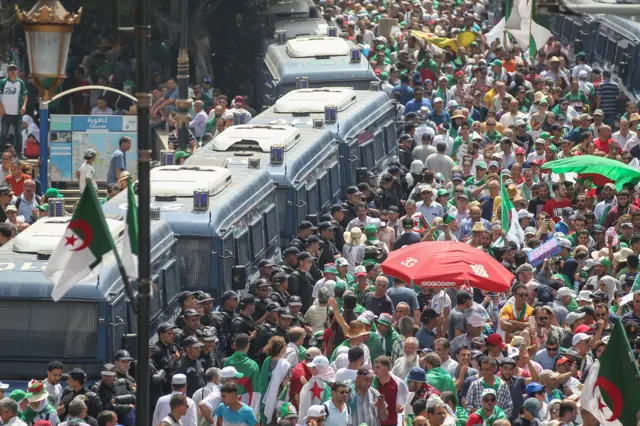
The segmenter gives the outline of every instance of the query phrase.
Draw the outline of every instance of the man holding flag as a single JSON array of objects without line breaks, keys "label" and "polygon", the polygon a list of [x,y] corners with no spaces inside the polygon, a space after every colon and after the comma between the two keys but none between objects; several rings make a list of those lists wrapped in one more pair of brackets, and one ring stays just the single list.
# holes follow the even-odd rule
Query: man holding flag
[{"label": "man holding flag", "polygon": [[260,407],[261,395],[259,391],[260,370],[257,363],[247,355],[250,341],[249,336],[241,332],[234,337],[233,344],[235,351],[224,363],[224,367],[234,367],[244,377],[238,378],[238,396],[242,402],[251,407],[258,414]]}]

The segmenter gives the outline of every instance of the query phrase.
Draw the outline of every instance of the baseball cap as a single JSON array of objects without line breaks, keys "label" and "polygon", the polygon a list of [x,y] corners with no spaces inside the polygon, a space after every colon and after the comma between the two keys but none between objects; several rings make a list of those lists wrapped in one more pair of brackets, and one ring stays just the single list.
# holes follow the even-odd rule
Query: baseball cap
[{"label": "baseball cap", "polygon": [[220,374],[221,378],[227,379],[231,379],[235,378],[238,379],[244,377],[244,375],[236,370],[235,367],[229,366],[228,366],[221,369]]},{"label": "baseball cap", "polygon": [[115,353],[114,358],[117,362],[119,360],[128,361],[133,361],[134,359],[127,350],[120,350]]},{"label": "baseball cap", "polygon": [[536,229],[533,227],[530,226],[525,228],[524,233],[525,237],[527,235],[536,235]]},{"label": "baseball cap", "polygon": [[307,419],[310,417],[315,418],[322,418],[326,417],[325,409],[323,405],[313,405],[309,407],[307,414],[303,419],[304,423],[307,423]]},{"label": "baseball cap", "polygon": [[84,154],[84,159],[89,159],[95,157],[97,154],[95,150],[96,149],[90,148],[86,150]]},{"label": "baseball cap", "polygon": [[497,346],[502,348],[503,350],[506,346],[506,345],[501,335],[500,335],[496,333],[489,335],[487,339],[487,344],[491,344],[493,346]]},{"label": "baseball cap", "polygon": [[592,337],[585,333],[578,333],[574,335],[572,339],[572,346],[576,346],[578,344],[583,341],[591,338]]},{"label": "baseball cap", "polygon": [[198,338],[204,341],[209,342],[213,341],[217,341],[220,339],[218,339],[215,327],[207,327],[202,330],[198,330]]},{"label": "baseball cap", "polygon": [[533,417],[537,419],[540,419],[540,412],[542,407],[540,401],[539,401],[535,398],[529,398],[523,403],[523,408],[530,412]]},{"label": "baseball cap", "polygon": [[582,318],[586,315],[584,312],[580,313],[575,311],[570,313],[569,313],[566,317],[565,321],[568,326],[570,326],[577,320]]},{"label": "baseball cap", "polygon": [[193,296],[194,296],[194,293],[189,291],[183,291],[178,294],[178,298],[177,299],[180,304],[184,303],[184,301]]},{"label": "baseball cap", "polygon": [[197,337],[193,336],[187,336],[183,341],[184,346],[190,346],[196,348],[204,346],[204,344],[199,341]]},{"label": "baseball cap", "polygon": [[17,209],[15,205],[9,205],[5,208],[5,212],[10,212],[8,211],[16,212],[17,214]]},{"label": "baseball cap", "polygon": [[316,356],[312,361],[312,362],[307,364],[308,368],[313,368],[319,366],[324,366],[329,367],[330,365],[329,361],[326,357],[321,355],[322,356]]},{"label": "baseball cap", "polygon": [[469,317],[468,322],[472,327],[481,327],[485,324],[484,323],[483,317],[477,314],[473,314]]},{"label": "baseball cap", "polygon": [[276,265],[267,260],[263,260],[259,262],[259,268],[266,267],[272,267]]},{"label": "baseball cap", "polygon": [[294,254],[297,256],[300,252],[298,248],[292,246],[287,248],[283,251],[283,256]]},{"label": "baseball cap", "polygon": [[310,259],[313,260],[316,258],[309,253],[310,252],[304,251],[297,255],[297,260],[300,261],[306,260]]},{"label": "baseball cap", "polygon": [[527,385],[525,389],[528,395],[529,394],[534,394],[537,392],[544,390],[544,386],[541,384],[536,382],[532,382]]},{"label": "baseball cap", "polygon": [[187,309],[183,314],[184,317],[202,316],[199,312],[194,309]]},{"label": "baseball cap", "polygon": [[85,381],[86,379],[86,374],[83,369],[78,368],[74,368],[69,372],[62,375],[63,378],[72,378],[73,380],[80,381]]},{"label": "baseball cap", "polygon": [[231,290],[223,293],[221,301],[222,304],[228,300],[233,299],[238,299],[238,296],[236,292]]},{"label": "baseball cap", "polygon": [[102,376],[112,376],[110,377],[116,376],[116,367],[114,364],[108,363],[103,366],[101,373]]},{"label": "baseball cap", "polygon": [[318,230],[322,231],[324,230],[335,229],[336,227],[334,224],[328,221],[327,221],[320,223],[318,226]]},{"label": "baseball cap", "polygon": [[244,307],[250,304],[255,304],[255,297],[251,294],[247,293],[242,296],[240,300],[240,305]]},{"label": "baseball cap", "polygon": [[293,319],[293,316],[288,308],[282,307],[280,307],[277,311],[282,318],[289,318]]},{"label": "baseball cap", "polygon": [[347,188],[346,193],[348,195],[360,195],[362,194],[360,190],[355,186],[350,186],[352,187]]},{"label": "baseball cap", "polygon": [[302,302],[300,296],[295,295],[291,295],[293,296],[290,296],[288,303],[291,306],[302,306]]},{"label": "baseball cap", "polygon": [[298,225],[298,229],[301,230],[316,230],[317,228],[309,221],[305,221],[307,220],[303,221]]}]

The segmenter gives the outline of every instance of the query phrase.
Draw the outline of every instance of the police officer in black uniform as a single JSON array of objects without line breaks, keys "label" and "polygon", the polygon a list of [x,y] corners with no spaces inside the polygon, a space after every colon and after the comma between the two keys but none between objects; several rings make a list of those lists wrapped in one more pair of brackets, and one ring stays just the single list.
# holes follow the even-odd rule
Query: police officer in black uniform
[{"label": "police officer in black uniform", "polygon": [[324,269],[324,264],[334,262],[337,255],[340,253],[333,242],[335,226],[332,222],[326,221],[319,224],[318,228],[319,232],[320,246],[320,253],[318,259],[318,267],[320,270]]},{"label": "police officer in black uniform", "polygon": [[206,327],[201,330],[198,330],[198,338],[203,344],[203,345],[199,359],[205,372],[208,368],[217,367],[220,365],[217,358],[216,351],[216,345],[218,341],[217,330],[213,327]]},{"label": "police officer in black uniform", "polygon": [[273,290],[269,297],[270,299],[281,307],[287,307],[290,296],[288,292],[288,278],[284,273],[280,273],[273,276]]},{"label": "police officer in black uniform", "polygon": [[291,323],[291,327],[300,327],[304,328],[310,325],[305,319],[303,313],[301,312],[302,302],[300,297],[296,295],[292,295],[289,299],[288,306],[290,312],[293,317]]},{"label": "police officer in black uniform", "polygon": [[266,345],[272,336],[276,335],[276,326],[279,319],[279,312],[280,306],[274,302],[272,302],[267,305],[267,315],[264,323],[258,327],[256,337],[252,340],[249,352],[249,356],[256,361],[259,353]]},{"label": "police officer in black uniform", "polygon": [[345,243],[344,239],[344,235],[345,229],[341,224],[344,219],[347,210],[342,206],[338,204],[330,206],[330,212],[334,226],[334,236],[333,240],[338,251],[341,252],[343,248]]},{"label": "police officer in black uniform", "polygon": [[98,395],[102,403],[103,409],[114,411],[120,419],[124,419],[133,410],[136,401],[135,394],[128,392],[123,384],[118,382],[116,366],[113,364],[105,364],[101,373],[101,380],[95,383],[91,386],[90,390]]},{"label": "police officer in black uniform", "polygon": [[400,136],[399,141],[398,158],[401,165],[408,169],[409,169],[413,161],[412,148],[414,144],[414,139],[408,134],[404,134]]},{"label": "police officer in black uniform", "polygon": [[266,309],[269,298],[271,283],[271,281],[264,279],[260,279],[256,281],[255,290],[255,309],[252,318],[255,322],[256,326],[264,322],[267,311]]},{"label": "police officer in black uniform", "polygon": [[102,403],[98,395],[84,386],[87,378],[86,374],[81,368],[74,368],[69,373],[63,374],[63,378],[66,378],[69,386],[63,390],[60,400],[60,405],[64,405],[64,412],[58,415],[61,421],[64,421],[68,414],[68,408],[71,401],[79,395],[85,395],[88,401],[87,406],[88,409],[87,414],[92,417],[96,418],[103,409]]},{"label": "police officer in black uniform", "polygon": [[200,342],[196,336],[189,336],[183,340],[184,350],[184,354],[176,365],[175,374],[184,374],[187,378],[187,388],[186,395],[191,398],[197,389],[205,386],[204,375],[205,370],[204,369],[199,358],[201,353],[201,348],[205,345]]},{"label": "police officer in black uniform", "polygon": [[295,247],[300,251],[305,251],[306,242],[307,238],[312,235],[317,228],[309,221],[304,220],[298,226],[298,232],[296,236],[292,240],[289,245]]},{"label": "police officer in black uniform", "polygon": [[156,374],[163,370],[165,373],[165,378],[162,382],[162,390],[165,395],[171,392],[171,378],[173,374],[175,361],[180,358],[179,348],[174,342],[174,331],[177,327],[170,323],[166,322],[158,325],[157,329],[158,341],[151,347],[150,352],[153,363],[157,370]]},{"label": "police officer in black uniform", "polygon": [[202,315],[197,311],[193,309],[187,309],[183,315],[185,324],[183,328],[174,331],[174,343],[183,349],[183,341],[186,337],[191,336],[196,336],[197,330],[202,328],[201,321]]},{"label": "police officer in black uniform", "polygon": [[386,210],[392,206],[399,206],[400,202],[395,191],[393,189],[394,177],[390,174],[386,173],[382,175],[381,180],[380,186],[376,187],[375,191],[378,195],[380,200],[380,208]]},{"label": "police officer in black uniform", "polygon": [[233,291],[226,291],[222,296],[220,310],[214,313],[214,318],[216,325],[216,329],[219,331],[218,354],[220,360],[225,357],[233,354],[233,351],[231,343],[231,322],[235,315],[235,311],[238,307],[239,299],[237,293]]},{"label": "police officer in black uniform", "polygon": [[239,314],[234,317],[231,323],[231,332],[234,336],[240,333],[248,334],[250,338],[255,331],[257,327],[255,322],[252,317],[252,316],[256,309],[256,298],[250,294],[244,294],[241,299],[239,305],[240,310]]},{"label": "police officer in black uniform", "polygon": [[308,272],[314,264],[315,257],[308,252],[300,252],[298,256],[298,268],[289,277],[287,291],[293,294],[300,296],[302,301],[304,310],[306,310],[311,302],[312,287],[315,282],[312,282],[312,278]]},{"label": "police officer in black uniform", "polygon": [[185,323],[184,320],[184,314],[188,309],[192,309],[196,310],[198,303],[194,292],[187,291],[183,291],[179,293],[177,300],[181,307],[181,311],[176,320],[176,324],[180,328],[184,328]]},{"label": "police officer in black uniform", "polygon": [[214,325],[212,313],[214,308],[214,298],[209,294],[205,292],[201,291],[195,292],[195,297],[198,303],[202,310],[203,315],[201,319],[201,323],[203,327],[210,327]]},{"label": "police officer in black uniform", "polygon": [[357,186],[350,186],[346,191],[347,201],[343,205],[345,210],[344,217],[340,225],[345,229],[346,229],[349,222],[357,217],[356,211],[358,203],[362,202],[362,193]]},{"label": "police officer in black uniform", "polygon": [[296,269],[297,265],[297,256],[300,252],[299,248],[292,246],[290,246],[283,251],[283,260],[280,267],[287,276],[291,274]]}]

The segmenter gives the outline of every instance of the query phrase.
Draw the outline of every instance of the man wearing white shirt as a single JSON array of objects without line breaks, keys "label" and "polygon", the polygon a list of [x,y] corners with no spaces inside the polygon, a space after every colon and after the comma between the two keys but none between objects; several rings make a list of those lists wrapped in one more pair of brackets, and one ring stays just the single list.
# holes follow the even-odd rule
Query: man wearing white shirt
[{"label": "man wearing white shirt", "polygon": [[212,393],[214,389],[219,387],[220,377],[220,369],[215,367],[211,367],[206,370],[205,375],[205,379],[207,383],[205,386],[195,391],[192,398],[194,402],[197,406]]},{"label": "man wearing white shirt", "polygon": [[[171,388],[172,386],[172,393],[162,396],[157,402],[154,412],[152,425],[157,425],[171,413],[171,409],[170,402],[173,395],[186,394],[187,377],[183,374],[175,374],[172,379]],[[186,413],[180,421],[182,426],[197,426],[197,410],[195,402],[192,399],[185,396],[187,399],[188,408]]]},{"label": "man wearing white shirt", "polygon": [[215,425],[216,421],[215,412],[221,401],[221,386],[222,386],[228,383],[232,383],[237,384],[237,380],[242,377],[242,374],[238,373],[234,367],[225,367],[221,370],[219,370],[219,376],[220,384],[214,387],[207,397],[198,404],[200,416],[204,419],[204,421],[210,425]]},{"label": "man wearing white shirt", "polygon": [[203,135],[208,118],[207,114],[203,108],[204,105],[202,101],[199,100],[194,102],[194,110],[196,114],[195,118],[189,123],[189,127],[194,129],[194,136],[199,139]]},{"label": "man wearing white shirt", "polygon": [[327,426],[348,426],[351,422],[351,411],[347,401],[349,391],[349,387],[347,384],[336,381],[336,383],[332,384],[332,399],[323,404],[327,413],[326,419],[324,425]]},{"label": "man wearing white shirt", "polygon": [[509,106],[509,112],[508,112],[501,116],[500,122],[506,130],[511,126],[517,126],[517,122],[520,120],[525,120],[527,117],[527,115],[519,110],[519,100],[514,98],[510,101]]},{"label": "man wearing white shirt", "polygon": [[423,201],[416,203],[416,211],[422,214],[426,221],[430,225],[434,218],[444,216],[444,211],[441,205],[437,202],[433,201],[433,188],[429,185],[423,185],[420,190]]},{"label": "man wearing white shirt", "polygon": [[612,134],[612,138],[617,141],[619,145],[623,151],[628,151],[639,143],[636,134],[629,129],[629,121],[623,117],[620,121],[620,130]]},{"label": "man wearing white shirt", "polygon": [[97,102],[97,106],[92,109],[91,114],[92,115],[113,115],[113,113],[112,109],[108,107],[104,96],[99,96]]},{"label": "man wearing white shirt", "polygon": [[346,368],[341,368],[337,370],[335,379],[336,383],[340,382],[351,381],[355,381],[357,375],[357,371],[364,365],[364,351],[360,347],[357,346],[349,348],[347,355],[349,364]]}]

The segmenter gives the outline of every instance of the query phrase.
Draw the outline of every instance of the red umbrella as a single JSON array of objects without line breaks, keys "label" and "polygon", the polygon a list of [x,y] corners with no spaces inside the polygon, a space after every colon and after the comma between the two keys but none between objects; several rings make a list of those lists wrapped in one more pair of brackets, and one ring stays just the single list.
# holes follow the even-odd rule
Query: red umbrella
[{"label": "red umbrella", "polygon": [[430,287],[451,287],[467,285],[489,291],[498,292],[504,292],[509,288],[514,278],[513,274],[488,254],[468,244],[459,242],[441,241],[437,242],[424,242],[411,245],[392,252],[381,266],[384,273],[415,285],[422,285]]}]

